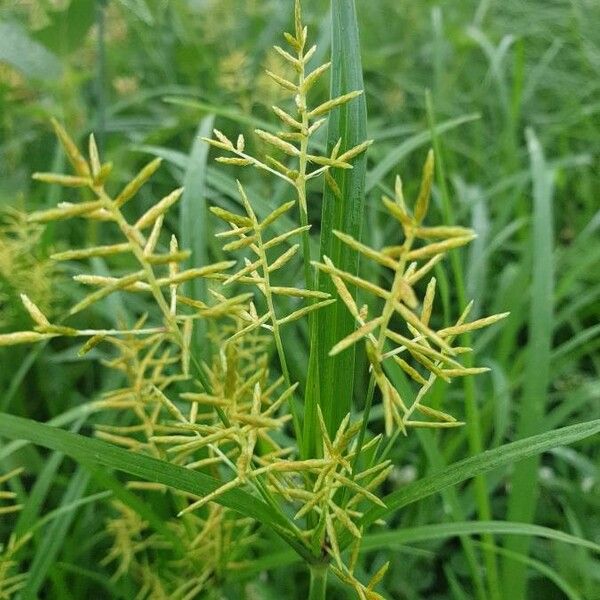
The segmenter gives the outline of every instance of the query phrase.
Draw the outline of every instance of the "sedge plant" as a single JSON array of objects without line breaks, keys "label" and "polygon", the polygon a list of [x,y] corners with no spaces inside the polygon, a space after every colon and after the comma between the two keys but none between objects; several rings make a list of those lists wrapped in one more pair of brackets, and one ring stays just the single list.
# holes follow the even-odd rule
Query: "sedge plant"
[{"label": "sedge plant", "polygon": [[[218,151],[217,161],[226,168],[255,169],[283,185],[290,197],[264,213],[255,201],[257,192],[238,182],[240,211],[214,207],[210,210],[221,223],[215,235],[226,258],[213,263],[187,266],[190,253],[168,229],[168,214],[182,197],[182,189],[174,190],[142,212],[136,205],[140,190],[160,167],[160,159],[151,161],[121,190],[112,192],[111,163],[103,161],[92,134],[84,154],[58,121],[52,124],[74,171],[69,174],[35,173],[34,180],[81,191],[83,199],[29,214],[30,225],[81,218],[110,230],[111,243],[56,252],[52,259],[85,265],[100,257],[110,266],[111,274],[79,273],[73,277],[85,292],[62,319],[53,320],[26,293],[20,297],[34,324],[31,329],[0,335],[0,347],[61,338],[82,338],[81,356],[101,344],[110,349],[105,367],[121,374],[121,386],[104,394],[96,406],[108,415],[94,428],[96,437],[130,451],[210,476],[215,489],[201,496],[139,479],[130,478],[125,486],[152,506],[160,497],[171,513],[159,529],[121,500],[114,500],[104,529],[110,541],[102,565],[112,568],[114,583],[126,576],[138,584],[138,598],[209,598],[249,568],[268,539],[279,538],[303,559],[310,571],[309,598],[324,599],[330,572],[364,600],[383,598],[375,589],[386,575],[387,563],[365,580],[356,573],[362,538],[373,523],[365,514],[386,513],[381,491],[394,468],[389,452],[415,428],[454,429],[464,424],[444,407],[427,403],[435,382],[477,375],[487,370],[460,362],[472,349],[455,344],[460,335],[492,325],[508,314],[469,320],[471,305],[456,308],[456,322],[435,328],[436,290],[435,267],[451,252],[470,243],[476,235],[468,227],[431,225],[428,220],[434,170],[434,153],[427,154],[417,198],[406,199],[401,178],[397,177],[393,197],[383,196],[382,207],[396,231],[394,245],[374,248],[344,230],[314,233],[309,190],[320,181],[339,203],[345,191],[337,181],[372,145],[368,139],[346,148],[341,138],[325,153],[317,138],[331,114],[360,100],[360,88],[315,103],[313,91],[332,66],[311,64],[317,48],[309,44],[299,0],[295,1],[294,32],[283,34],[288,47],[274,49],[289,69],[267,75],[291,97],[288,105],[272,107],[282,129],[273,133],[258,128],[248,142],[242,134],[232,139],[217,129],[206,142]],[[328,349],[325,361],[360,346],[367,356],[368,386],[359,392],[364,412],[350,411],[332,431],[323,415],[331,409],[318,402],[314,411],[306,412],[307,392],[293,377],[286,340],[300,326],[309,331],[309,343],[318,343],[317,314],[334,303],[346,311],[354,325]],[[144,298],[136,323],[113,328],[83,328],[72,325],[74,318],[115,293]],[[332,233],[345,253],[360,259],[364,269],[350,273],[328,255],[314,253],[316,237]],[[224,504],[238,490],[265,504],[274,516],[268,527]],[[389,374],[398,369],[410,382],[411,395],[399,391]],[[199,279],[206,281],[206,297],[189,296],[186,283]],[[369,426],[371,408],[381,404],[384,424]],[[192,341],[199,326],[205,334],[200,355]],[[323,275],[332,283],[332,294],[317,284]],[[364,274],[385,270],[385,283]],[[264,155],[252,151],[257,145],[267,149]],[[8,552],[18,552],[14,539]]]}]

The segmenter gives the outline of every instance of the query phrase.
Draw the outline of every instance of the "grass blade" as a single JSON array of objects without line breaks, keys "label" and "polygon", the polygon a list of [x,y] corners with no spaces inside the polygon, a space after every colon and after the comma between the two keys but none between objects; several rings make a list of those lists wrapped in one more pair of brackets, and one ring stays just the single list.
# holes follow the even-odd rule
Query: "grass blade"
[{"label": "grass blade", "polygon": [[412,543],[442,539],[464,535],[503,534],[514,536],[537,537],[548,539],[587,548],[600,554],[600,545],[588,540],[550,528],[524,523],[518,523],[499,521],[487,521],[434,524],[368,535],[363,538],[362,550],[373,550],[392,545]]},{"label": "grass blade", "polygon": [[570,426],[557,429],[504,445],[450,465],[441,472],[430,475],[406,486],[388,495],[382,499],[387,508],[377,507],[366,512],[362,522],[367,525],[403,507],[476,476],[530,457],[536,456],[550,449],[560,445],[567,445],[600,432],[600,420],[594,420]]},{"label": "grass blade", "polygon": [[[545,413],[545,399],[550,380],[550,369],[553,323],[553,289],[554,285],[553,254],[552,198],[553,192],[552,173],[547,167],[541,146],[533,130],[527,129],[527,138],[533,184],[532,284],[531,291],[527,361],[517,429],[517,438],[524,438],[538,433],[543,425]],[[531,522],[534,518],[538,492],[536,484],[539,458],[533,457],[518,466],[513,473],[511,491],[508,503],[507,518],[512,521]],[[504,571],[505,593],[507,597],[522,598],[526,593],[526,568],[524,564],[506,558],[503,563]],[[519,554],[528,555],[528,539],[511,540],[507,542],[506,549]]]},{"label": "grass blade", "polygon": [[[416,149],[431,142],[432,136],[432,132],[428,130],[412,136],[387,153],[385,157],[367,174],[366,191],[369,192],[377,186],[396,166],[402,159]],[[439,135],[462,125],[480,119],[480,114],[468,114],[463,116],[448,120],[435,125],[434,132]]]},{"label": "grass blade", "polygon": [[[204,118],[201,122],[196,133],[189,158],[184,180],[184,191],[180,204],[180,222],[179,227],[181,247],[191,251],[191,255],[186,264],[182,265],[186,268],[203,266],[208,264],[208,242],[209,238],[208,221],[208,213],[205,195],[207,164],[209,146],[202,141],[202,137],[210,137],[213,127],[214,117],[211,115]],[[194,335],[192,341],[192,352],[198,359],[202,358],[201,352],[207,350],[205,321],[201,320],[195,326]],[[185,284],[184,289],[189,296],[197,300],[206,300],[206,279],[198,278]]]},{"label": "grass blade", "polygon": [[[509,535],[511,540],[525,538],[530,541],[534,537],[551,540],[584,548],[588,548],[600,554],[600,546],[588,540],[549,528],[525,523],[519,523],[496,521],[480,521],[429,525],[365,536],[360,550],[380,550],[385,547],[393,548],[397,545],[445,539],[451,537],[473,535],[490,536],[494,534],[503,535]],[[570,600],[582,600],[579,595],[556,571],[540,561],[493,546],[493,551],[509,559],[537,570],[561,589]]]},{"label": "grass blade", "polygon": [[[473,595],[480,600],[486,600],[486,588],[483,580],[480,557],[471,538],[467,536],[461,536],[460,540],[471,577],[473,588]],[[422,431],[416,431],[416,435],[429,463],[429,470],[440,471],[446,467],[446,461],[439,447],[439,439],[432,432]],[[463,521],[466,517],[463,506],[461,504],[458,490],[452,487],[446,489],[441,492],[444,503],[448,506],[448,518],[457,521]],[[408,397],[411,393],[411,388],[402,370],[395,363],[390,363],[386,368],[390,379],[403,397]]]},{"label": "grass blade", "polygon": [[127,600],[128,596],[113,583],[108,577],[99,574],[91,570],[78,565],[62,562],[57,562],[56,567],[60,570],[70,574],[79,576],[85,579],[88,579],[102,586],[110,595],[109,597],[114,599]]},{"label": "grass blade", "polygon": [[[355,359],[354,349],[350,349],[333,358],[327,354],[337,341],[347,336],[355,328],[352,317],[341,303],[335,303],[316,313],[311,333],[311,352],[305,411],[305,452],[311,456],[317,435],[316,404],[320,403],[328,429],[334,433],[342,419],[350,410],[353,394],[353,378]],[[363,153],[354,161],[352,170],[338,170],[333,175],[341,194],[339,200],[327,184],[324,189],[320,254],[329,256],[340,269],[357,274],[358,258],[354,252],[349,252],[332,231],[340,230],[360,240],[363,214],[366,165],[366,158]],[[334,98],[349,92],[363,89],[363,82],[356,10],[354,0],[332,0],[332,42],[331,97]],[[366,103],[363,95],[332,111],[329,118],[328,141],[328,153],[338,141],[342,140],[342,152],[366,140]],[[326,274],[318,274],[318,288],[335,296],[334,285]]]},{"label": "grass blade", "polygon": [[22,536],[33,527],[39,517],[40,512],[48,494],[64,456],[61,452],[54,452],[46,461],[43,469],[38,475],[25,504],[22,511],[20,512],[14,528],[14,534],[18,537]]},{"label": "grass blade", "polygon": [[[557,571],[546,564],[538,560],[494,546],[492,550],[500,555],[523,564],[528,567],[537,571],[555,584],[565,595],[570,600],[584,600],[582,596],[570,585],[568,581],[561,576]],[[479,544],[483,546],[486,544]]]},{"label": "grass blade", "polygon": [[[69,432],[27,419],[2,413],[0,417],[0,435],[10,439],[27,440],[39,445],[61,452],[86,465],[106,467],[127,473],[151,482],[160,483],[199,496],[205,496],[220,487],[221,482],[213,478],[170,463],[127,451],[105,442]],[[291,542],[282,531],[289,528],[287,520],[261,500],[241,490],[232,490],[221,495],[216,501],[220,504],[274,528],[286,541]]]},{"label": "grass blade", "polygon": [[[37,546],[33,557],[26,586],[22,593],[22,599],[27,600],[38,598],[38,593],[44,582],[48,572],[57,557],[75,515],[74,511],[69,511],[54,520]],[[71,479],[62,500],[61,505],[68,505],[81,498],[89,482],[89,476],[81,467]]]},{"label": "grass blade", "polygon": [[[483,437],[481,429],[482,420],[478,403],[476,385],[474,378],[468,377],[462,380],[464,395],[466,422],[466,431],[469,451],[472,456],[477,455],[484,449]],[[426,103],[431,135],[436,157],[437,180],[439,184],[445,221],[449,225],[455,224],[454,212],[447,183],[448,179],[445,168],[445,162],[440,140],[436,129],[433,99],[430,93],[426,93]],[[490,520],[492,515],[487,483],[485,477],[479,476],[474,479],[473,484],[477,508],[477,515],[480,520]],[[450,259],[459,304],[461,308],[466,307],[468,303],[466,280],[460,252],[453,252]],[[500,588],[496,555],[485,549],[484,554],[485,571],[488,587],[490,600],[500,600]],[[460,336],[461,344],[471,347],[471,337],[468,333]],[[465,367],[474,367],[473,359],[470,354],[464,361]],[[489,545],[494,545],[494,539],[486,535],[483,540]],[[480,231],[476,230],[479,236]]]},{"label": "grass blade", "polygon": [[[600,554],[600,545],[586,539],[550,528],[524,523],[515,523],[500,521],[469,521],[452,523],[432,524],[411,528],[400,529],[381,533],[364,535],[361,545],[361,553],[374,550],[379,551],[384,548],[396,549],[404,545],[437,540],[444,540],[448,538],[489,534],[493,534],[545,539],[589,549]],[[240,570],[243,575],[259,572],[297,562],[300,558],[286,548],[276,553],[266,555]],[[504,549],[494,548],[498,553],[506,553]],[[550,577],[548,573],[543,573]]]},{"label": "grass blade", "polygon": [[92,467],[86,465],[94,480],[104,489],[110,490],[114,498],[127,505],[140,515],[152,528],[170,542],[178,555],[183,556],[185,551],[182,542],[166,524],[162,518],[156,514],[152,507],[139,498],[122,484],[103,469]]},{"label": "grass blade", "polygon": [[[467,561],[473,584],[473,590],[477,597],[486,600],[486,591],[481,571],[480,560],[472,539],[465,535],[460,537],[460,541]],[[437,439],[430,432],[424,431],[416,431],[417,435],[419,439],[421,446],[428,458],[428,462],[433,470],[442,470],[445,466],[445,461],[443,456],[439,449]],[[448,506],[449,517],[455,521],[460,521],[465,519],[464,509],[461,504],[459,495],[457,490],[453,488],[449,488],[441,492],[444,503]]]},{"label": "grass blade", "polygon": [[[466,429],[469,451],[472,456],[479,454],[484,449],[481,414],[477,399],[476,383],[474,378],[468,377],[462,380],[465,404]],[[435,116],[433,99],[430,93],[426,93],[426,104],[432,139],[436,157],[437,179],[439,183],[445,220],[448,225],[455,225],[454,214],[447,182],[444,156],[439,138],[435,128]],[[474,478],[473,485],[477,508],[477,515],[480,520],[491,520],[492,514],[487,483],[484,475]],[[501,595],[496,556],[492,551],[485,549],[484,554],[485,570],[490,600],[500,600]],[[467,295],[468,287],[459,251],[451,254],[451,264],[460,308],[466,307],[469,301]],[[470,347],[472,343],[470,334],[465,334],[460,337],[461,344]],[[463,360],[465,367],[474,367],[473,358],[471,354]],[[494,546],[495,542],[492,537],[485,535],[484,540],[488,546]],[[477,227],[477,235],[484,233]],[[475,217],[476,207],[485,205],[477,205],[473,208]],[[476,243],[472,251],[477,252]],[[475,305],[475,316],[479,306]]]},{"label": "grass blade", "polygon": [[[202,113],[208,113],[209,116],[202,120],[202,124],[213,115],[231,120],[231,121],[254,128],[260,128],[275,133],[279,130],[273,126],[273,123],[253,116],[247,115],[244,111],[229,108],[222,105],[213,104],[193,99],[167,96],[162,100],[166,103],[191,109],[195,109]],[[203,134],[204,138],[212,136],[212,126],[208,131],[208,135]]]},{"label": "grass blade", "polygon": [[[87,417],[100,409],[97,402],[91,402],[86,404],[82,404],[74,408],[64,412],[47,421],[46,424],[51,427],[62,427],[72,423],[81,417]],[[0,462],[17,452],[28,445],[29,441],[24,439],[18,439],[10,443],[3,445],[0,449]],[[0,410],[0,415],[4,414]],[[0,426],[2,424],[0,420]]]}]

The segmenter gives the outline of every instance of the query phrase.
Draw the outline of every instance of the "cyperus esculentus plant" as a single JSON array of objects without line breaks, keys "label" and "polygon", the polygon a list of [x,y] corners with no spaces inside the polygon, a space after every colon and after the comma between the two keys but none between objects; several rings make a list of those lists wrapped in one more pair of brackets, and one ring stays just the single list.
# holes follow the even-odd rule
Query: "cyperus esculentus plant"
[{"label": "cyperus esculentus plant", "polygon": [[[22,301],[35,323],[34,329],[0,336],[2,346],[59,337],[87,337],[82,353],[105,341],[116,351],[105,364],[123,374],[123,386],[106,394],[95,406],[113,413],[114,418],[98,426],[95,435],[112,443],[212,477],[213,491],[201,496],[133,479],[127,485],[150,502],[156,493],[166,498],[172,517],[159,532],[123,502],[114,502],[115,515],[105,526],[112,541],[103,564],[114,566],[114,579],[131,576],[140,586],[139,598],[194,598],[225,585],[260,556],[260,543],[275,533],[298,553],[311,568],[310,598],[323,598],[329,569],[356,591],[358,598],[371,600],[382,597],[373,589],[385,575],[387,564],[376,571],[365,585],[355,574],[368,509],[385,506],[378,493],[394,466],[388,457],[392,443],[412,427],[447,428],[462,425],[453,415],[425,403],[435,381],[479,374],[487,369],[463,367],[459,358],[471,349],[452,345],[458,335],[495,323],[507,314],[467,322],[470,307],[466,307],[454,325],[435,330],[431,324],[437,281],[431,277],[421,300],[418,287],[448,252],[473,240],[471,229],[426,225],[433,175],[433,154],[428,154],[418,195],[410,210],[398,177],[394,199],[383,197],[384,207],[399,226],[396,245],[374,250],[346,232],[335,231],[345,250],[392,271],[391,286],[342,270],[327,256],[312,260],[307,185],[321,176],[337,196],[342,194],[331,172],[352,169],[353,161],[371,145],[368,141],[343,149],[341,139],[326,156],[318,152],[313,136],[326,122],[329,113],[355,100],[362,92],[356,89],[314,105],[309,92],[331,65],[309,66],[316,47],[309,47],[297,0],[294,34],[284,34],[290,50],[275,50],[289,64],[293,77],[269,72],[270,77],[293,97],[292,109],[272,108],[285,129],[277,134],[258,129],[254,134],[274,151],[262,159],[251,155],[241,134],[235,142],[219,131],[208,142],[225,154],[216,160],[234,167],[255,167],[286,183],[295,196],[259,218],[251,192],[238,182],[241,213],[215,206],[211,211],[228,226],[216,234],[233,259],[181,269],[189,254],[172,235],[164,242],[165,216],[181,197],[181,188],[167,195],[131,222],[123,209],[160,166],[153,160],[115,196],[108,191],[111,164],[102,162],[92,135],[86,158],[58,122],[53,124],[76,174],[36,173],[36,180],[87,190],[94,199],[68,203],[28,216],[32,223],[78,218],[101,222],[120,238],[116,243],[55,253],[56,261],[86,261],[91,258],[120,259],[112,275],[80,274],[74,280],[92,290],[69,310],[68,319],[117,292],[148,296],[155,306],[131,327],[79,330],[62,321],[53,324],[25,294]],[[332,356],[364,343],[369,363],[370,385],[363,395],[366,408],[361,418],[348,413],[332,436],[324,421],[320,405],[316,411],[316,444],[302,444],[304,390],[292,378],[282,329],[313,318],[316,311],[334,302],[343,303],[356,322],[356,328],[329,350]],[[273,512],[272,533],[264,532],[256,522],[220,504],[237,489],[243,489]],[[204,362],[192,351],[193,328],[199,320],[207,322],[209,356]],[[377,393],[383,405],[384,433],[372,434],[368,427],[369,410]],[[390,369],[399,369],[418,386],[411,397],[403,397],[391,382]],[[182,293],[182,283],[202,277],[209,282],[207,298],[192,298]],[[315,268],[331,277],[337,297],[316,289]],[[357,298],[366,295],[374,315]],[[319,332],[310,327],[312,344]]]}]

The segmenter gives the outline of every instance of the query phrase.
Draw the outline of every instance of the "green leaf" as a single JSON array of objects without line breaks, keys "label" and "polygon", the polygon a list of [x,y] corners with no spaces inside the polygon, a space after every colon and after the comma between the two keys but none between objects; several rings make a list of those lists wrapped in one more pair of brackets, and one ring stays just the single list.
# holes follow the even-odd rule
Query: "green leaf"
[{"label": "green leaf", "polygon": [[44,503],[64,457],[62,453],[58,452],[54,452],[46,461],[42,470],[37,476],[34,484],[21,512],[20,512],[15,526],[13,531],[16,537],[20,537],[33,527],[39,517],[40,511]]},{"label": "green leaf", "polygon": [[[72,423],[81,417],[87,417],[100,409],[96,403],[92,402],[82,404],[60,414],[46,422],[46,425],[53,428],[66,426]],[[27,445],[30,441],[23,439],[18,439],[10,443],[3,445],[0,449],[0,461],[4,460]],[[0,418],[4,415],[1,410],[0,412]],[[3,421],[0,420],[0,427]]]},{"label": "green leaf", "polygon": [[97,0],[79,0],[67,3],[65,9],[46,13],[50,19],[48,26],[36,33],[35,37],[47,47],[60,56],[65,56],[83,47],[87,33],[94,23],[96,18],[96,8],[98,4]]},{"label": "green leaf", "polygon": [[[474,521],[472,522],[440,523],[365,535],[362,540],[360,550],[364,552],[386,548],[396,549],[404,545],[437,540],[443,540],[447,538],[489,534],[498,534],[516,536],[536,537],[587,548],[596,552],[600,553],[600,545],[586,539],[546,527],[524,523],[516,523],[500,521]],[[240,577],[297,562],[298,556],[285,548],[275,553],[267,554],[252,562],[240,570]],[[494,551],[503,552],[499,548]]]},{"label": "green leaf", "polygon": [[183,556],[185,550],[181,541],[169,527],[161,517],[155,513],[151,505],[146,503],[123,485],[116,479],[103,469],[92,467],[87,467],[90,471],[94,479],[101,487],[111,491],[113,496],[124,504],[131,508],[158,533],[171,543],[175,551],[178,555]]},{"label": "green leaf", "polygon": [[[305,413],[305,455],[313,455],[316,442],[316,403],[320,403],[328,429],[333,433],[345,415],[350,411],[353,395],[355,352],[353,347],[333,358],[328,356],[329,350],[354,329],[354,321],[342,303],[338,302],[318,311],[313,321]],[[338,229],[360,240],[364,208],[366,157],[363,153],[353,161],[353,170],[334,170],[333,176],[341,192],[341,198],[337,199],[329,186],[325,185],[322,210],[320,255],[328,255],[341,270],[358,273],[358,258],[355,252],[349,251],[332,232]],[[364,87],[363,82],[357,19],[354,0],[332,0],[332,57],[330,98],[334,98]],[[328,154],[338,141],[342,140],[341,152],[351,148],[366,140],[366,103],[364,94],[331,112],[328,127]],[[329,277],[321,272],[318,276],[318,288],[335,296],[335,289]]]},{"label": "green leaf", "polygon": [[122,590],[108,577],[97,573],[80,565],[78,565],[62,562],[58,562],[55,567],[62,571],[88,579],[104,587],[110,595],[111,599],[129,600],[127,594]]},{"label": "green leaf", "polygon": [[367,535],[363,539],[361,546],[362,551],[379,549],[385,547],[392,547],[398,544],[406,544],[455,537],[464,535],[501,534],[516,536],[539,537],[588,548],[600,554],[600,545],[585,539],[550,528],[526,523],[519,523],[499,521],[474,521],[474,522],[440,523]]},{"label": "green leaf", "polygon": [[[364,536],[361,546],[361,551],[378,550],[385,548],[393,548],[397,545],[444,539],[451,537],[494,534],[509,535],[511,540],[525,537],[529,540],[534,537],[547,539],[590,549],[600,554],[600,545],[585,539],[553,529],[527,523],[520,523],[497,521],[480,521],[478,522],[446,523],[429,525]],[[539,561],[516,553],[492,546],[488,549],[499,553],[526,566],[534,568],[556,584],[567,596],[571,600],[581,600],[581,598],[561,576],[552,569]]]},{"label": "green leaf", "polygon": [[[206,201],[206,185],[207,163],[209,147],[201,138],[210,136],[213,128],[214,116],[207,116],[200,122],[189,157],[184,180],[184,191],[180,204],[180,227],[179,225],[181,248],[191,250],[191,255],[185,267],[200,267],[208,264],[208,243],[209,239],[208,216]],[[202,320],[196,325],[192,342],[192,352],[197,359],[203,358],[202,351],[207,349],[205,322]],[[184,285],[184,291],[194,299],[206,301],[206,279],[198,278]]]},{"label": "green leaf", "polygon": [[[178,97],[168,96],[163,99],[165,103],[197,110],[202,113],[208,113],[208,115],[214,115],[225,118],[234,122],[254,128],[259,128],[270,132],[275,133],[279,130],[273,123],[247,114],[244,111],[233,109],[223,105],[213,104],[199,100],[191,99],[186,97],[182,98]],[[206,136],[203,132],[203,137],[212,137],[212,128]]]},{"label": "green leaf", "polygon": [[382,498],[387,508],[375,507],[366,512],[363,518],[363,524],[368,525],[403,507],[478,475],[542,453],[559,445],[567,445],[600,432],[600,419],[557,429],[504,445],[445,467],[442,472],[435,473],[408,485]]},{"label": "green leaf", "polygon": [[[17,538],[22,536],[35,526],[38,521],[42,507],[54,482],[57,472],[63,460],[64,456],[62,452],[53,452],[51,456],[47,459],[42,470],[38,474],[27,500],[20,513],[13,531]],[[78,421],[73,425],[72,431],[77,432],[84,422],[86,417],[80,417]]]},{"label": "green leaf", "polygon": [[[432,94],[426,91],[426,107],[435,156],[436,176],[442,202],[444,221],[448,226],[456,224],[448,182],[449,178],[445,166],[445,153],[436,126],[434,103]],[[477,399],[476,385],[473,377],[467,377],[462,380],[465,408],[466,432],[469,454],[473,456],[482,452],[484,448],[482,429],[482,420]],[[480,581],[481,573],[477,566],[473,564],[473,544],[466,538],[463,542],[478,597],[483,599],[500,600],[500,588],[496,556],[489,551],[484,551],[484,571],[487,582],[487,592],[481,588]],[[464,272],[460,252],[451,252],[450,260],[458,304],[461,309],[468,305],[467,295],[471,290]],[[484,475],[474,478],[473,486],[478,518],[482,520],[489,520],[492,516],[487,483]],[[462,345],[471,347],[471,334],[465,334],[459,339]],[[464,360],[465,367],[474,367],[473,357],[470,353]],[[494,546],[494,539],[486,534],[484,541]],[[478,203],[473,209],[473,216],[477,211]],[[478,228],[478,235],[484,233]],[[476,304],[475,313],[479,309]],[[484,242],[486,236],[482,235]]]},{"label": "green leaf", "polygon": [[57,508],[46,513],[35,522],[31,531],[35,531],[41,529],[61,516],[73,512],[86,505],[97,503],[103,500],[109,499],[112,495],[112,491],[103,491],[79,498],[67,503],[63,503]]},{"label": "green leaf", "polygon": [[[38,593],[44,582],[50,568],[56,559],[75,515],[74,511],[68,511],[61,514],[53,521],[36,546],[29,572],[26,586],[22,593],[22,599],[27,600],[34,600],[38,597]],[[61,506],[70,504],[78,500],[84,493],[89,481],[89,476],[83,469],[78,469],[71,479],[62,499]]]},{"label": "green leaf", "polygon": [[[493,545],[489,549],[500,555],[523,564],[537,571],[555,584],[559,589],[563,591],[566,596],[569,600],[584,600],[574,588],[554,569],[543,562]],[[479,545],[483,547],[488,545],[480,543]]]},{"label": "green leaf", "polygon": [[[541,146],[532,129],[526,131],[531,165],[533,192],[532,278],[527,355],[523,392],[520,402],[520,410],[516,437],[521,438],[538,433],[543,425],[546,409],[545,400],[550,382],[550,364],[552,343],[554,291],[552,203],[553,193],[553,174],[546,164]],[[535,457],[517,466],[513,475],[508,505],[507,518],[512,521],[531,522],[534,518],[538,492],[537,486],[531,484],[536,481],[539,460]],[[526,569],[524,564],[507,559],[504,563],[505,594],[509,597],[521,597],[525,595],[526,585]],[[520,554],[528,555],[528,539],[508,541],[507,549]]]},{"label": "green leaf", "polygon": [[[151,482],[158,483],[199,496],[205,496],[220,487],[221,482],[209,476],[160,460],[127,451],[100,440],[89,438],[27,419],[0,412],[0,436],[17,440],[27,440],[39,445],[64,453],[85,465],[99,466],[118,470]],[[306,558],[310,559],[303,547],[289,535],[289,523],[285,517],[261,500],[242,490],[230,490],[214,501],[222,505],[271,527],[288,543]]]},{"label": "green leaf", "polygon": [[152,15],[152,13],[145,0],[117,0],[122,6],[130,11],[138,18],[148,25],[153,25],[155,21]]},{"label": "green leaf", "polygon": [[[412,136],[388,152],[384,158],[367,174],[366,191],[369,192],[377,186],[397,165],[402,159],[416,149],[432,141],[432,131],[429,130]],[[445,121],[435,125],[433,132],[438,135],[462,125],[476,120],[480,118],[480,114],[468,114],[456,118]]]}]

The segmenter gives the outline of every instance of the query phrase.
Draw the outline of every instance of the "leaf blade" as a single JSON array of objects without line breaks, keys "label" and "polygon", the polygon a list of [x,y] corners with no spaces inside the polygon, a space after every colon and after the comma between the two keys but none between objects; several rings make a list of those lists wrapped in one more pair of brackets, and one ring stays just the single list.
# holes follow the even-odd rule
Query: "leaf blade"
[{"label": "leaf blade", "polygon": [[[354,374],[355,352],[354,347],[333,358],[328,356],[329,350],[341,339],[350,334],[354,326],[354,320],[341,303],[336,303],[317,312],[311,334],[311,353],[309,363],[309,379],[305,409],[305,453],[312,456],[318,433],[316,422],[316,403],[320,404],[328,428],[333,434],[351,406],[354,384],[352,375],[340,378],[336,373]],[[358,256],[344,247],[343,243],[332,233],[336,229],[360,240],[364,203],[366,167],[366,157],[364,153],[353,160],[353,170],[334,170],[333,177],[342,195],[339,199],[327,183],[324,190],[321,228],[320,255],[329,256],[340,269],[356,274],[358,270]],[[332,0],[332,34],[331,99],[364,88],[355,0]],[[330,112],[328,131],[328,155],[341,138],[343,152],[366,141],[367,108],[364,93]],[[319,291],[335,294],[335,288],[330,278],[320,272],[317,277]]]},{"label": "leaf blade", "polygon": [[[82,463],[112,468],[149,481],[166,485],[196,495],[205,495],[220,487],[221,482],[213,478],[170,463],[124,450],[106,442],[66,431],[28,419],[0,413],[0,436],[16,440],[27,440],[34,443],[63,453]],[[252,517],[266,524],[287,527],[287,521],[277,517],[272,509],[259,499],[241,490],[234,490],[220,496],[218,502],[227,507]]]},{"label": "leaf blade", "polygon": [[519,460],[534,456],[559,445],[567,445],[600,432],[600,419],[557,429],[510,443],[449,465],[440,473],[435,473],[390,494],[383,498],[383,502],[387,505],[386,509],[376,507],[366,512],[363,519],[363,524],[368,525],[394,511],[475,476],[507,465]]},{"label": "leaf blade", "polygon": [[[546,163],[541,145],[532,129],[528,129],[526,133],[532,173],[533,194],[532,277],[529,323],[529,338],[523,391],[520,401],[520,413],[516,431],[519,439],[539,432],[543,424],[546,408],[545,398],[551,379],[550,367],[552,346],[554,290],[552,203],[553,193],[553,175]],[[508,520],[529,521],[534,520],[538,489],[532,482],[536,479],[539,461],[535,456],[517,466],[513,474],[507,514]],[[526,594],[526,566],[506,558],[503,563],[506,597],[519,597]],[[528,555],[528,539],[510,539],[507,544],[507,550],[521,554]]]}]

